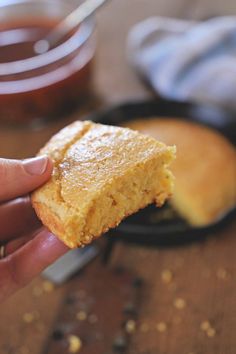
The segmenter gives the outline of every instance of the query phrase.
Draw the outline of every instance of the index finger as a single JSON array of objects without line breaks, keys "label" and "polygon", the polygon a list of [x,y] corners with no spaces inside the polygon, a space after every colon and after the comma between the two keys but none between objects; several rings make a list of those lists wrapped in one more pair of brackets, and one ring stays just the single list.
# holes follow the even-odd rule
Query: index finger
[{"label": "index finger", "polygon": [[43,229],[31,240],[22,247],[12,254],[0,261],[1,270],[0,287],[1,289],[1,282],[7,281],[8,285],[4,287],[7,290],[0,292],[0,297],[5,298],[18,289],[24,286],[32,280],[36,276],[41,273],[44,269],[69,250],[70,249],[55,236],[48,231]]}]

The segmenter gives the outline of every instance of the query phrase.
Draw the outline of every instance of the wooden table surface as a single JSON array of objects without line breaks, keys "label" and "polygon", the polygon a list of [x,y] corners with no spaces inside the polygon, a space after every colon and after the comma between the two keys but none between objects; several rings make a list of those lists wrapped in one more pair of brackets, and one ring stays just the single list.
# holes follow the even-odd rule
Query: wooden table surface
[{"label": "wooden table surface", "polygon": [[[144,287],[139,306],[139,315],[135,328],[131,326],[130,344],[127,354],[234,354],[236,350],[236,263],[235,259],[236,243],[236,223],[234,221],[224,229],[201,242],[176,248],[158,249],[117,243],[114,248],[107,266],[108,270],[120,265],[144,280]],[[98,107],[129,99],[150,97],[150,93],[139,81],[127,63],[125,56],[125,42],[129,28],[135,23],[149,16],[156,15],[201,19],[220,14],[235,14],[236,6],[235,1],[205,0],[115,0],[100,12],[98,20],[98,47],[95,64],[94,89],[95,97],[76,115],[81,116]],[[84,275],[79,275],[68,283],[54,289],[40,277],[0,306],[0,354],[57,354],[53,347],[45,352],[50,334],[58,318],[63,315],[62,310],[64,300],[73,287],[92,286],[95,268],[100,266],[100,259],[96,259],[94,264],[88,267]],[[21,158],[33,155],[39,148],[53,133],[77,117],[73,116],[34,130],[5,128],[0,127],[0,157]],[[108,292],[109,303],[109,287],[105,276],[100,280],[104,282],[104,292]],[[112,352],[107,349],[104,351],[95,350],[95,354],[108,354]],[[65,347],[60,353],[69,353],[69,349]],[[80,354],[87,354],[83,345]]]}]

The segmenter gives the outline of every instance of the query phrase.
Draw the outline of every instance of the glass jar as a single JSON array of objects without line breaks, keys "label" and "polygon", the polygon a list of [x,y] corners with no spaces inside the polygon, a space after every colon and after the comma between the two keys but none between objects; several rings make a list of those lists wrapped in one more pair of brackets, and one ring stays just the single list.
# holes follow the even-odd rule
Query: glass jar
[{"label": "glass jar", "polygon": [[79,105],[88,93],[90,87],[92,68],[92,59],[95,51],[94,28],[94,22],[91,17],[83,23],[74,31],[68,35],[55,47],[43,54],[37,55],[33,53],[33,44],[47,34],[57,23],[74,9],[75,5],[67,0],[0,0],[0,121],[25,123],[41,120],[46,120],[63,115]]}]

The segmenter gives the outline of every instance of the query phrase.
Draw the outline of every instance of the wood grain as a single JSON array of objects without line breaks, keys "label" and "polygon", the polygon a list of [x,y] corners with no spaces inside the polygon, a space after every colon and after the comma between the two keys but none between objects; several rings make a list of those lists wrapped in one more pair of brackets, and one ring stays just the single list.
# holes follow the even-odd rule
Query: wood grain
[{"label": "wood grain", "polygon": [[[163,353],[180,354],[184,353],[205,354],[235,354],[236,339],[234,334],[236,326],[236,304],[235,287],[236,273],[235,250],[235,237],[236,223],[234,223],[220,233],[210,236],[203,242],[197,243],[183,247],[168,249],[150,249],[137,246],[129,246],[120,244],[116,249],[113,258],[112,265],[119,264],[121,259],[124,266],[142,277],[146,286],[145,300],[142,304],[139,328],[145,322],[149,328],[147,332],[138,331],[133,337],[133,345],[129,354],[140,354],[147,353],[152,354]],[[200,327],[203,321],[209,321],[216,335],[210,338]],[[163,282],[161,274],[169,269],[173,275],[172,280],[168,283]],[[186,305],[181,310],[173,305],[177,299],[183,299]],[[160,321],[166,323],[167,329],[162,333],[155,328]]]}]

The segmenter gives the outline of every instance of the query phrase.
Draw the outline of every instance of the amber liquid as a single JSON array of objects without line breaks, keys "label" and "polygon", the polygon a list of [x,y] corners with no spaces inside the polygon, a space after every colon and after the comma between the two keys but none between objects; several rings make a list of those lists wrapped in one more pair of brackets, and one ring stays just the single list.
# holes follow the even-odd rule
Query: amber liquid
[{"label": "amber liquid", "polygon": [[9,23],[3,28],[0,27],[0,63],[5,63],[25,59],[36,56],[34,49],[34,43],[38,40],[44,38],[49,31],[53,28],[56,22],[41,21],[37,24],[23,23]]},{"label": "amber liquid", "polygon": [[[91,67],[91,59],[82,68],[76,66],[76,55],[79,56],[79,49],[78,53],[74,54],[73,58],[67,58],[58,64],[58,62],[50,65],[50,75],[46,76],[48,68],[39,68],[35,74],[34,82],[37,83],[38,77],[41,76],[40,81],[40,87],[31,90],[29,84],[29,91],[24,90],[20,92],[21,82],[19,76],[0,76],[0,87],[1,89],[1,82],[12,81],[12,91],[5,94],[0,90],[0,120],[15,121],[29,121],[33,119],[49,118],[59,116],[73,109],[77,104],[82,96],[87,94],[90,81]],[[44,38],[51,29],[55,26],[57,22],[45,19],[34,20],[34,24],[28,19],[22,22],[15,23],[0,24],[0,64],[23,60],[36,56],[34,49],[34,43],[40,39]],[[59,65],[62,74],[57,80],[56,74]],[[30,72],[25,75],[23,79],[27,79],[31,77],[32,73]],[[62,42],[57,44],[58,46],[68,38],[63,38]],[[15,92],[16,84],[19,89]],[[45,75],[45,81],[41,80]],[[73,65],[70,64],[73,59]]]}]

